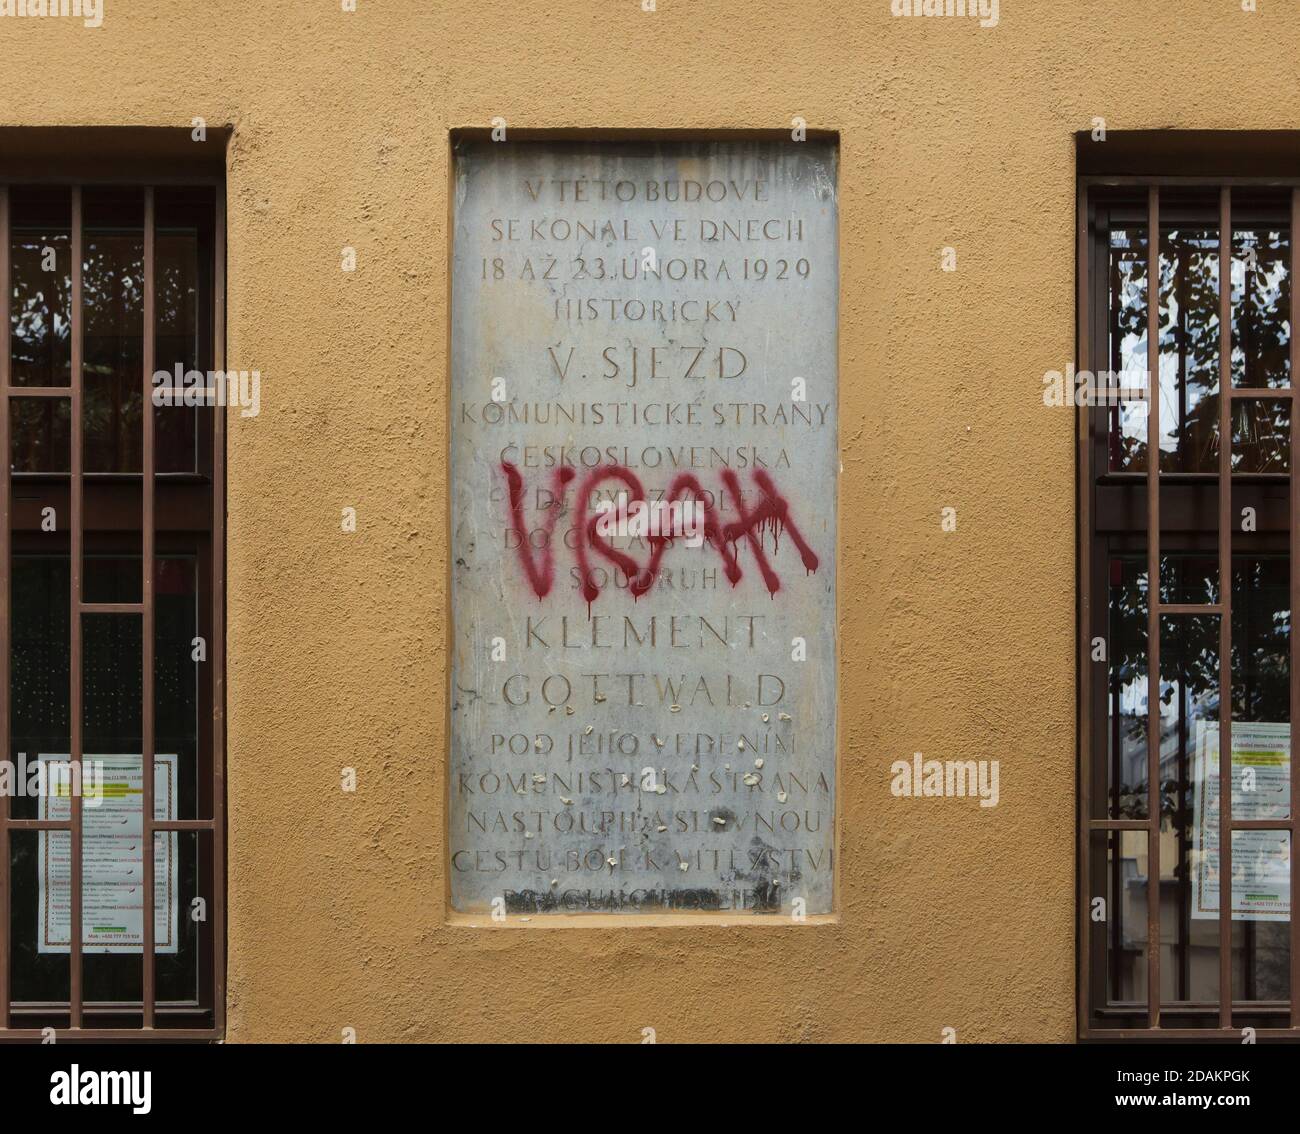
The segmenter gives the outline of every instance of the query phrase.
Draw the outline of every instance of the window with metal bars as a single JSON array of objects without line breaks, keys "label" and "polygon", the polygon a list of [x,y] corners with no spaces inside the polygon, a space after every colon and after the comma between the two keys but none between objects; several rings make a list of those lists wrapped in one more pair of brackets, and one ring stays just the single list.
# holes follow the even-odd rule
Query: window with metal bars
[{"label": "window with metal bars", "polygon": [[0,292],[8,298],[8,317],[0,321],[0,431],[10,464],[0,483],[0,685],[10,788],[0,794],[0,1039],[125,1038],[216,1039],[224,1031],[224,412],[208,404],[154,404],[155,372],[207,375],[224,369],[224,194],[219,175],[141,177],[138,165],[127,180],[97,170],[94,181],[0,168]]},{"label": "window with metal bars", "polygon": [[1123,386],[1140,386],[1132,400],[1096,399],[1079,410],[1080,681],[1079,1018],[1083,1038],[1185,1038],[1300,1037],[1300,955],[1292,913],[1299,892],[1290,864],[1297,780],[1289,727],[1300,693],[1291,624],[1298,584],[1291,568],[1296,538],[1296,441],[1292,426],[1297,221],[1300,217],[1299,179],[1084,176],[1079,194],[1079,369],[1098,376],[1125,371]]}]

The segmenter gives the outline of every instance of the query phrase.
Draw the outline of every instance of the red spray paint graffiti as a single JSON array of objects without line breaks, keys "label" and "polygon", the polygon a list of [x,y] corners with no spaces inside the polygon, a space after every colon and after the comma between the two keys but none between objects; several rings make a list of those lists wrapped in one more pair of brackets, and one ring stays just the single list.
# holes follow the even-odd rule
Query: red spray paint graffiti
[{"label": "red spray paint graffiti", "polygon": [[[723,526],[701,484],[692,474],[682,473],[673,480],[664,498],[667,503],[693,498],[703,504],[705,541],[721,556],[726,579],[734,588],[742,576],[737,547],[742,539],[747,541],[769,594],[774,597],[782,584],[763,547],[762,534],[771,531],[775,550],[784,531],[795,545],[807,572],[816,572],[820,562],[791,516],[788,504],[767,472],[755,469],[752,477],[762,499],[752,510],[745,508],[740,480],[732,469],[723,470],[721,478],[738,518]],[[631,503],[646,500],[644,488],[636,474],[621,465],[593,469],[582,482],[577,498],[581,509],[575,552],[584,600],[590,605],[600,594],[588,553],[592,550],[618,567],[629,581],[628,589],[635,600],[653,587],[662,558],[673,541],[670,536],[647,536],[651,554],[644,567],[626,552],[610,545],[597,530],[599,515],[589,510],[594,490],[607,480],[620,481]],[[576,473],[566,466],[553,471],[547,520],[542,527],[543,545],[535,559],[523,513],[525,490],[522,476],[514,464],[501,462],[507,481],[511,520],[519,537],[518,552],[524,573],[539,600],[549,594],[554,584],[554,531]]]},{"label": "red spray paint graffiti", "polygon": [[519,552],[522,566],[534,591],[540,599],[548,594],[553,585],[554,569],[553,533],[567,493],[567,486],[576,476],[575,470],[565,467],[557,468],[553,474],[549,515],[543,530],[546,536],[539,562],[534,561],[523,514],[523,503],[525,492],[522,476],[513,464],[503,462],[502,467],[507,479],[509,503],[514,526],[521,536]]}]

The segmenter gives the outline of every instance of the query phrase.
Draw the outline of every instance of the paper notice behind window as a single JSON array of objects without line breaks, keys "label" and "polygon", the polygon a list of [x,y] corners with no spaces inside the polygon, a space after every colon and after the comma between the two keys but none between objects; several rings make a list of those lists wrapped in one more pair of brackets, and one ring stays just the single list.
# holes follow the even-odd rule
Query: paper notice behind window
[{"label": "paper notice behind window", "polygon": [[[1232,722],[1232,819],[1286,821],[1290,813],[1290,726],[1286,723]],[[1232,847],[1231,917],[1235,921],[1288,921],[1290,917],[1290,839],[1285,830],[1234,831]],[[1219,722],[1197,720],[1193,773],[1192,918],[1217,919],[1220,908],[1220,849]]]},{"label": "paper notice behind window", "polygon": [[[83,834],[82,940],[85,953],[140,953],[143,948],[143,887],[142,758],[139,754],[89,755],[83,758],[85,781],[81,811]],[[39,838],[39,888],[37,940],[39,953],[66,953],[71,950],[69,833],[41,831]],[[170,832],[154,838],[154,878],[155,952],[172,954],[178,951],[178,908],[177,833]],[[176,754],[158,754],[155,758],[154,815],[156,820],[176,818]],[[40,818],[66,821],[72,813],[67,785],[68,754],[40,754],[37,759],[63,767],[63,791],[40,796]],[[91,763],[102,769],[102,799],[96,804],[90,793],[94,790]]]}]

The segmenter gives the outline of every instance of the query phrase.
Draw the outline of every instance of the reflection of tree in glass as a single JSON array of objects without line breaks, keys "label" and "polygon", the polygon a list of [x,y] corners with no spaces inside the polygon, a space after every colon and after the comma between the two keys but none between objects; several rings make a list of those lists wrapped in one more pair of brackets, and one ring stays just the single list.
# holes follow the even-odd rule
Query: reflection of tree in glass
[{"label": "reflection of tree in glass", "polygon": [[[1266,229],[1234,230],[1231,290],[1232,318],[1231,364],[1234,384],[1251,388],[1278,387],[1289,384],[1290,322],[1289,233]],[[1233,428],[1231,465],[1234,472],[1286,472],[1289,467],[1290,406],[1281,400],[1237,400],[1232,407]]]},{"label": "reflection of tree in glass", "polygon": [[[87,228],[83,267],[85,354],[83,420],[87,471],[138,471],[141,466],[139,436],[144,398],[141,392],[142,236],[137,225],[121,229]],[[71,381],[70,240],[68,231],[15,227],[11,253],[13,291],[10,312],[13,384],[67,387]],[[169,369],[178,363],[188,370],[199,364],[198,232],[193,226],[158,229],[155,262],[156,368]],[[19,399],[12,403],[11,463],[18,472],[69,470],[70,414],[66,399]],[[156,457],[160,471],[183,471],[195,468],[195,411],[157,414]],[[50,249],[54,250],[55,271],[48,270]]]},{"label": "reflection of tree in glass", "polygon": [[[70,357],[70,277],[68,273],[70,244],[68,232],[37,232],[15,229],[11,245],[11,285],[10,310],[12,377],[15,384],[66,385]],[[55,271],[45,270],[48,259],[47,249],[54,249]]]},{"label": "reflection of tree in glass", "polygon": [[[1168,472],[1215,472],[1218,467],[1218,230],[1170,231],[1161,236],[1172,255],[1161,255],[1161,445],[1161,468]],[[1290,377],[1290,277],[1286,263],[1288,242],[1275,230],[1235,230],[1232,263],[1232,369],[1236,384],[1246,386],[1284,385]],[[1232,472],[1287,472],[1292,410],[1287,402],[1246,400],[1232,405]],[[1247,248],[1256,248],[1253,260]]]},{"label": "reflection of tree in glass", "polygon": [[[1168,472],[1214,472],[1217,468],[1219,439],[1219,234],[1216,227],[1162,228],[1160,264],[1160,404],[1161,470]],[[1232,369],[1236,385],[1259,388],[1287,386],[1289,379],[1290,233],[1272,228],[1235,229],[1232,274]],[[1146,370],[1147,280],[1147,245],[1142,230],[1113,230],[1110,262],[1111,368]],[[1290,409],[1284,400],[1240,400],[1233,406],[1233,470],[1239,472],[1285,472],[1288,466]],[[1111,467],[1118,470],[1145,470],[1146,414],[1138,404],[1111,413]]]},{"label": "reflection of tree in glass", "polygon": [[[1233,557],[1232,711],[1234,720],[1275,722],[1289,720],[1289,564],[1285,555]],[[1218,718],[1218,625],[1214,617],[1173,616],[1163,621],[1161,668],[1166,677],[1160,688],[1165,746],[1177,732],[1178,714],[1186,721]],[[1147,591],[1144,559],[1127,557],[1116,562],[1111,589],[1111,672],[1113,697],[1126,688],[1133,693],[1145,687],[1147,666]],[[1235,981],[1249,977],[1252,994],[1262,1000],[1286,997],[1289,978],[1289,922],[1238,921],[1233,927]],[[1189,857],[1174,862],[1168,875],[1186,887],[1190,878],[1193,810],[1189,754],[1173,749],[1161,782],[1162,826],[1178,833]],[[1169,555],[1170,568],[1162,571],[1162,600],[1177,601],[1188,594],[1186,579],[1201,580],[1200,556]],[[1120,784],[1118,818],[1147,818],[1145,783]],[[1146,734],[1143,716],[1127,716],[1120,722],[1136,743],[1144,744]],[[1240,855],[1234,860],[1238,891],[1248,875]],[[1216,873],[1217,859],[1203,863],[1210,876]],[[1177,739],[1193,742],[1191,729]],[[1187,779],[1179,783],[1179,768],[1187,769]],[[1237,985],[1236,996],[1245,996],[1246,986]]]},{"label": "reflection of tree in glass", "polygon": [[[1144,712],[1123,712],[1121,707],[1126,699],[1135,704],[1139,693],[1146,686],[1147,664],[1146,572],[1139,569],[1136,559],[1115,561],[1110,588],[1110,631],[1109,640],[1111,713],[1120,716],[1121,742],[1125,751],[1145,751],[1146,719]],[[1118,819],[1145,819],[1149,815],[1146,776],[1141,776],[1133,782],[1123,780],[1116,786],[1118,794]],[[1116,753],[1113,760],[1119,776],[1123,775],[1125,763]],[[1134,770],[1146,771],[1147,762],[1139,758]]]},{"label": "reflection of tree in glass", "polygon": [[1231,360],[1234,385],[1252,387],[1283,387],[1289,384],[1290,232],[1267,228],[1234,229],[1231,299],[1232,309],[1232,339]]},{"label": "reflection of tree in glass", "polygon": [[[1114,372],[1144,372],[1147,368],[1146,358],[1147,306],[1146,300],[1148,256],[1146,229],[1119,229],[1111,231],[1109,367]],[[1127,403],[1111,410],[1111,468],[1120,471],[1138,471],[1145,467],[1146,416],[1140,403]]]},{"label": "reflection of tree in glass", "polygon": [[[66,386],[70,378],[70,241],[69,232],[15,226],[11,244],[11,289],[9,314],[11,335],[11,375],[14,386]],[[64,471],[68,468],[67,450],[69,410],[66,401],[46,399],[17,399],[12,402],[11,466],[18,471]]]},{"label": "reflection of tree in glass", "polygon": [[[1279,556],[1235,556],[1233,562],[1232,696],[1234,720],[1275,722],[1289,720],[1289,647],[1290,621],[1287,559]],[[1163,679],[1159,685],[1163,716],[1182,714],[1188,719],[1217,719],[1219,704],[1218,620],[1211,617],[1170,616],[1164,623],[1161,645]],[[1113,695],[1145,687],[1147,676],[1147,575],[1129,558],[1112,582],[1110,594],[1112,628],[1110,678]],[[1205,571],[1187,566],[1201,557],[1171,555],[1162,588],[1162,601],[1207,601],[1215,597],[1202,580]],[[1119,785],[1122,818],[1146,818],[1145,783]],[[1179,789],[1176,779],[1161,782],[1168,808],[1177,818]],[[1193,579],[1206,592],[1195,598],[1185,580]],[[1142,726],[1145,740],[1144,718],[1129,717]]]},{"label": "reflection of tree in glass", "polygon": [[87,231],[83,277],[84,323],[83,425],[86,445],[86,469],[100,471],[137,471],[141,468],[143,273],[143,242],[140,232]]},{"label": "reflection of tree in glass", "polygon": [[1219,237],[1217,229],[1200,228],[1190,229],[1161,229],[1160,279],[1159,363],[1161,471],[1174,472],[1214,472],[1217,457],[1218,437],[1219,336]]}]

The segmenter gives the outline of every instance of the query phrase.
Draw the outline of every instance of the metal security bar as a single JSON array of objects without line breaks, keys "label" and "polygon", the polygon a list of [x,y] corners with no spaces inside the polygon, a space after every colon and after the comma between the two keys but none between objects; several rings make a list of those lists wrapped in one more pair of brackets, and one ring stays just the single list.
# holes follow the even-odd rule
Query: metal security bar
[{"label": "metal security bar", "polygon": [[[1086,177],[1079,182],[1077,346],[1080,373],[1110,368],[1108,264],[1097,227],[1098,201],[1107,194],[1145,192],[1147,381],[1146,473],[1109,474],[1105,457],[1112,427],[1104,412],[1085,406],[1078,415],[1080,585],[1078,662],[1080,763],[1078,1020],[1081,1038],[1241,1039],[1241,1019],[1269,1018],[1267,1026],[1253,1026],[1258,1037],[1300,1038],[1300,880],[1294,867],[1300,787],[1300,764],[1293,744],[1289,770],[1291,804],[1286,818],[1246,819],[1232,815],[1232,689],[1234,484],[1252,480],[1233,472],[1233,406],[1255,399],[1295,405],[1294,392],[1300,365],[1296,336],[1300,323],[1300,182],[1264,178],[1220,180],[1211,185],[1185,178],[1153,179]],[[1161,619],[1210,616],[1218,618],[1218,881],[1218,1005],[1180,998],[1176,1005],[1162,1003],[1162,934]],[[1218,453],[1215,473],[1161,473],[1160,371],[1162,208],[1172,190],[1205,189],[1218,193]],[[1097,785],[1107,783],[1097,767],[1105,741],[1104,680],[1092,646],[1108,613],[1103,555],[1097,551],[1101,512],[1115,514],[1114,500],[1102,501],[1100,485],[1130,493],[1123,501],[1125,516],[1139,516],[1144,497],[1145,519],[1132,521],[1146,546],[1147,818],[1128,818],[1095,811]],[[1233,204],[1237,193],[1284,188],[1289,193],[1289,386],[1234,386],[1232,348]],[[1232,842],[1234,831],[1287,831],[1291,845],[1288,1002],[1233,1000]],[[1146,835],[1146,1028],[1131,1026],[1139,1004],[1111,1005],[1106,977],[1111,951],[1120,947],[1110,928],[1119,887],[1114,886],[1102,920],[1095,919],[1096,899],[1108,891],[1098,872],[1125,831]],[[1173,485],[1217,487],[1217,603],[1162,602],[1161,508]],[[1285,546],[1290,563],[1289,718],[1293,736],[1300,705],[1300,658],[1293,623],[1300,609],[1300,426],[1291,412],[1288,471],[1284,478],[1289,509]],[[1205,1026],[1188,1026],[1191,1016],[1206,1020]],[[1113,1027],[1104,1022],[1108,1013],[1122,1021]]]},{"label": "metal security bar", "polygon": [[[70,411],[69,535],[70,617],[70,759],[78,768],[83,762],[83,619],[87,614],[141,618],[142,748],[142,997],[140,1002],[87,1004],[84,993],[83,920],[84,841],[81,792],[71,791],[69,819],[13,818],[9,796],[0,792],[0,1040],[40,1040],[50,1029],[22,1026],[26,1015],[66,1016],[67,1028],[53,1028],[56,1039],[124,1039],[211,1040],[225,1035],[224,648],[225,416],[221,410],[212,412],[210,491],[203,491],[211,513],[192,527],[210,531],[209,600],[207,644],[211,702],[209,737],[199,742],[211,746],[211,783],[202,789],[211,801],[211,818],[163,819],[155,818],[155,570],[158,485],[152,405],[158,284],[156,189],[144,187],[141,487],[141,598],[139,602],[86,602],[83,575],[86,472],[83,467],[85,379],[84,186],[71,183],[71,293],[70,326],[71,379],[69,386],[13,385],[10,301],[13,291],[11,184],[0,183],[0,294],[6,297],[0,324],[0,439],[6,463],[0,479],[0,720],[4,759],[11,759],[11,661],[14,480],[10,463],[14,399],[66,400]],[[12,978],[13,832],[67,832],[70,839],[69,1001],[25,1006]],[[197,854],[199,885],[208,896],[212,954],[200,1002],[171,1009],[158,1006],[155,977],[155,838],[173,832],[199,832],[211,839],[211,854]],[[215,183],[211,275],[211,350],[213,370],[224,371],[225,272],[224,193]],[[183,1018],[206,1016],[211,1026],[158,1026],[161,1014]],[[95,1027],[92,1018],[139,1018],[139,1027]],[[203,878],[203,858],[208,858],[210,878]]]}]

